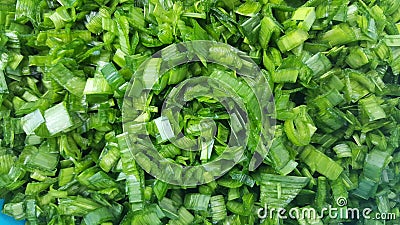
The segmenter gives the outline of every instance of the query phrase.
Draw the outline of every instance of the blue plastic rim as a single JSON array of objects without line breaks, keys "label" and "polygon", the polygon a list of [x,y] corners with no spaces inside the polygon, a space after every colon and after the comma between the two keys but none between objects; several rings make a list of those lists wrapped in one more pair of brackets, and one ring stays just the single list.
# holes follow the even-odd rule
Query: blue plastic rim
[{"label": "blue plastic rim", "polygon": [[[0,211],[0,225],[21,225],[25,224],[25,221],[20,221],[16,220],[13,218],[9,216],[5,215]],[[4,200],[2,199],[0,199],[0,209],[2,210],[4,202]]]}]

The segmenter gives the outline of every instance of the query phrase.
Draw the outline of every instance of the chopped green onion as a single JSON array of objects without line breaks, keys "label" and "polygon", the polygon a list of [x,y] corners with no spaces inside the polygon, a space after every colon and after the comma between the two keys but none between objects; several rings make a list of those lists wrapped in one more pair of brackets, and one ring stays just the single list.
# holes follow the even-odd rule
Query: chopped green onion
[{"label": "chopped green onion", "polygon": [[189,209],[196,210],[204,211],[208,209],[208,205],[211,197],[212,196],[195,193],[193,194],[187,194],[185,197],[184,204],[185,208]]},{"label": "chopped green onion", "polygon": [[300,156],[301,160],[307,164],[310,168],[312,171],[316,171],[327,177],[328,179],[332,180],[336,180],[342,172],[343,168],[338,164],[330,158],[323,153],[319,151],[309,144],[303,151]]},{"label": "chopped green onion", "polygon": [[302,44],[306,41],[309,37],[308,33],[301,29],[298,29],[291,31],[285,35],[280,38],[277,42],[277,44],[280,50],[283,52],[289,51]]},{"label": "chopped green onion", "polygon": [[44,113],[44,118],[46,122],[46,126],[51,136],[58,133],[62,131],[64,131],[73,126],[73,122],[69,114],[65,105],[65,103],[60,103],[55,106],[46,110]]},{"label": "chopped green onion", "polygon": [[276,208],[285,207],[290,201],[294,199],[304,186],[309,182],[309,178],[305,177],[285,176],[276,175],[270,174],[261,174],[260,181],[260,192],[261,190],[260,198],[262,205],[266,204],[270,207]]}]

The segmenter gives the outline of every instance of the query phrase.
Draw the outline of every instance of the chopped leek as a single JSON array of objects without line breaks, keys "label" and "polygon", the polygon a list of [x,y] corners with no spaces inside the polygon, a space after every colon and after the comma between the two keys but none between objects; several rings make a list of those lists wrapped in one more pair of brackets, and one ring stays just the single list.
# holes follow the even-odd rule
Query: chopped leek
[{"label": "chopped leek", "polygon": [[[398,0],[334,0],[330,1],[314,0],[295,1],[289,0],[152,0],[148,1],[116,0],[2,0],[0,10],[0,195],[5,202],[1,212],[29,224],[135,225],[248,224],[380,224],[397,225],[399,220],[375,220],[335,217],[284,219],[276,215],[260,219],[256,212],[263,207],[320,211],[332,206],[344,210],[352,208],[372,208],[374,213],[393,213],[399,218],[400,162],[400,4]],[[200,40],[211,40],[212,45],[194,44]],[[246,147],[230,145],[245,141]],[[256,93],[264,93],[267,97],[258,99]],[[264,116],[272,117],[277,121],[267,121]],[[201,184],[189,182],[197,179]]]}]

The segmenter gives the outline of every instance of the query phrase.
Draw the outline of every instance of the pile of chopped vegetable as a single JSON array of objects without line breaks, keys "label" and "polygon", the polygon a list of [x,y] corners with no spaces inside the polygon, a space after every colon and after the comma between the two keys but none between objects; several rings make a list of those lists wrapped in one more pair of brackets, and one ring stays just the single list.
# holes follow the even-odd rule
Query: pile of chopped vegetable
[{"label": "pile of chopped vegetable", "polygon": [[[2,0],[0,10],[0,166],[0,197],[6,200],[2,212],[30,224],[134,225],[245,224],[372,224],[399,224],[400,206],[400,1],[396,0],[264,0],[258,1],[220,0]],[[260,111],[250,112],[248,118],[230,119],[224,104],[218,98],[243,98],[245,104],[238,108],[255,109],[250,86],[231,68],[202,61],[187,63],[166,71],[148,94],[148,98],[130,102],[134,107],[143,109],[129,130],[145,129],[158,152],[167,161],[183,166],[203,165],[223,155],[233,131],[250,133],[244,155],[234,160],[236,165],[215,181],[191,186],[167,183],[150,175],[159,165],[144,158],[141,162],[131,156],[132,147],[148,149],[138,136],[136,147],[127,142],[123,113],[125,91],[132,85],[131,79],[146,60],[145,74],[152,76],[160,66],[157,58],[147,61],[155,53],[172,44],[197,40],[209,40],[228,44],[247,54],[259,67],[266,82],[265,91],[272,90],[276,124],[268,124],[256,118]],[[275,214],[261,219],[256,213],[266,206],[278,208],[312,208],[318,211],[327,207],[372,209],[371,218],[354,219],[343,216],[315,218],[282,219]],[[172,115],[184,137],[173,142],[169,140],[174,131],[166,131],[161,109],[171,93],[183,98],[185,104],[176,100],[170,103],[182,106],[182,110]],[[180,87],[185,80],[211,77],[231,86],[235,96],[217,90],[216,85],[193,85],[186,89]],[[234,56],[216,48],[207,53],[222,61],[231,62],[233,67],[243,66]],[[259,167],[252,166],[251,156],[260,147],[269,152]],[[258,142],[264,126],[275,133],[273,139]],[[374,220],[375,215],[387,213],[391,218]],[[248,120],[249,129],[242,130],[240,120]],[[230,148],[233,159],[238,150]],[[213,96],[201,95],[206,91],[212,92]],[[200,179],[201,174],[193,173],[192,177]]]}]

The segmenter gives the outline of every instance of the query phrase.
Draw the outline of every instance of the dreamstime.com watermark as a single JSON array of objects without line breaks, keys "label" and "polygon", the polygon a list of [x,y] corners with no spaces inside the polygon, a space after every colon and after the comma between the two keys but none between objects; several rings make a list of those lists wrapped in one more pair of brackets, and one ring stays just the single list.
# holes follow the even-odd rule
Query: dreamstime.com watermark
[{"label": "dreamstime.com watermark", "polygon": [[319,210],[309,207],[298,208],[298,207],[288,209],[282,208],[277,208],[269,207],[265,204],[263,208],[260,208],[257,212],[258,217],[261,219],[272,218],[276,216],[280,219],[306,219],[311,220],[327,218],[333,219],[337,219],[339,218],[344,219],[357,220],[361,219],[376,220],[396,220],[396,214],[388,212],[389,213],[374,213],[372,208],[356,208],[346,207],[347,203],[347,199],[341,197],[337,199],[337,205],[341,208],[334,207],[330,205]]}]

